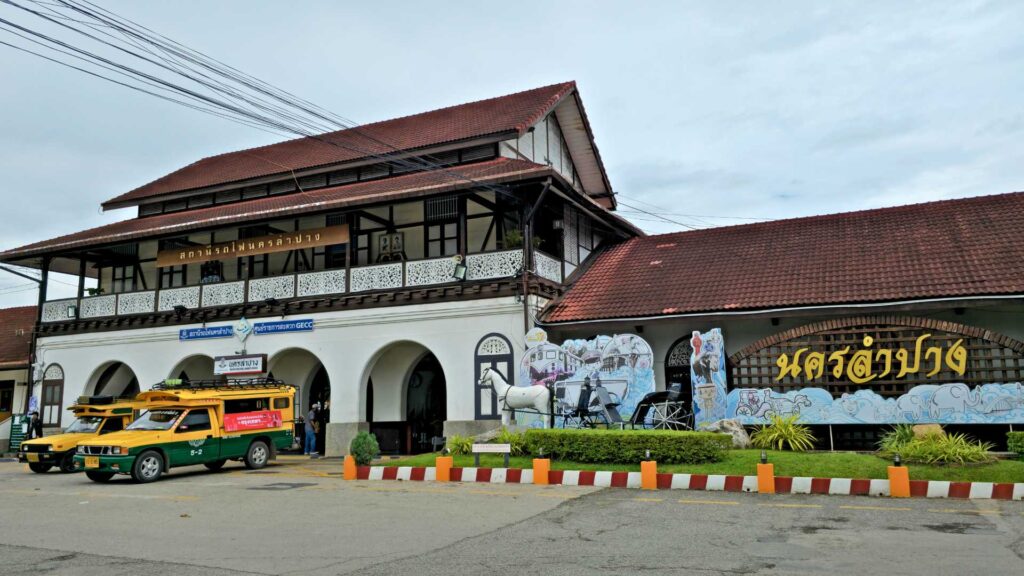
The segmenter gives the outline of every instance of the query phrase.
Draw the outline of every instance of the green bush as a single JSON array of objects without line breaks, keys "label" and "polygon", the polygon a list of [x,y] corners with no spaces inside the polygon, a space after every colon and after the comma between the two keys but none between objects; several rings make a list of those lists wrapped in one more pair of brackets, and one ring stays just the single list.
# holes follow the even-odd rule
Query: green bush
[{"label": "green bush", "polygon": [[761,427],[751,435],[751,441],[754,446],[760,448],[781,450],[787,448],[792,451],[800,452],[808,450],[814,446],[815,438],[807,426],[796,423],[798,416],[794,415],[784,417],[773,415],[770,419],[770,424]]},{"label": "green bush", "polygon": [[892,453],[914,439],[915,435],[912,424],[899,424],[894,426],[891,431],[886,433],[878,443],[880,451]]},{"label": "green bush", "polygon": [[449,438],[447,448],[452,455],[463,455],[470,454],[472,446],[474,442],[473,438],[468,436],[453,435]]},{"label": "green bush", "polygon": [[732,444],[731,436],[725,434],[660,430],[588,430],[566,429],[530,429],[525,432],[526,450],[537,457],[542,449],[544,455],[560,460],[593,463],[635,463],[646,459],[645,451],[650,451],[651,458],[661,463],[672,464],[690,464],[716,462],[721,461]]},{"label": "green bush", "polygon": [[503,444],[510,444],[511,456],[520,456],[526,454],[527,448],[527,442],[525,432],[516,432],[510,431],[504,426],[499,433],[492,441],[492,443]]},{"label": "green bush", "polygon": [[1007,436],[1007,441],[1008,449],[1012,452],[1016,452],[1024,460],[1024,431],[1016,431],[1014,432],[1009,432]]},{"label": "green bush", "polygon": [[888,442],[883,438],[880,454],[888,459],[898,454],[902,461],[909,463],[940,464],[960,464],[989,462],[993,459],[989,452],[994,446],[990,443],[977,441],[964,434],[931,434],[924,436],[905,439],[901,442],[892,441]]},{"label": "green bush", "polygon": [[349,447],[349,451],[356,461],[357,465],[365,466],[370,464],[372,460],[378,456],[380,451],[378,442],[373,434],[364,431],[358,433],[352,440]]}]

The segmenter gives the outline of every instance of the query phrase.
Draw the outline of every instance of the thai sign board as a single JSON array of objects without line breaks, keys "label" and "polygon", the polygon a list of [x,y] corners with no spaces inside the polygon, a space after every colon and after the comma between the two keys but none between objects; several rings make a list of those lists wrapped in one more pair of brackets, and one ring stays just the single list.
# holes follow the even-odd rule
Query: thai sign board
[{"label": "thai sign board", "polygon": [[224,428],[226,432],[231,432],[272,428],[279,427],[283,424],[280,411],[263,410],[259,411],[240,413],[224,414]]},{"label": "thai sign board", "polygon": [[157,255],[157,267],[176,266],[246,256],[267,254],[339,244],[349,243],[349,230],[347,225],[336,225],[327,227],[274,234],[252,238],[201,245],[161,250]]},{"label": "thai sign board", "polygon": [[933,336],[929,332],[917,338],[913,352],[905,348],[891,349],[887,348],[873,349],[874,339],[869,334],[863,337],[861,349],[852,351],[850,345],[830,353],[803,348],[798,349],[791,358],[785,353],[780,354],[776,363],[779,369],[776,381],[787,377],[802,378],[807,381],[819,380],[827,370],[837,379],[845,378],[854,384],[862,384],[892,375],[898,379],[911,375],[917,375],[930,366],[924,377],[929,378],[947,369],[963,377],[967,364],[967,351],[963,345],[963,340],[959,339],[946,349],[938,346],[929,346],[922,351],[925,342]]},{"label": "thai sign board", "polygon": [[[246,337],[250,332],[256,335],[264,335],[297,332],[309,332],[314,330],[315,323],[314,319],[297,319],[292,320],[261,322],[252,323],[251,330],[243,331]],[[237,326],[225,325],[201,328],[180,329],[179,334],[179,341],[219,338],[226,338],[234,336],[239,330]],[[240,324],[248,325],[243,319]],[[245,341],[240,333],[239,338]]]},{"label": "thai sign board", "polygon": [[214,358],[214,375],[254,375],[266,372],[267,366],[267,356],[263,354],[251,355],[221,356]]},{"label": "thai sign board", "polygon": [[221,326],[198,328],[181,329],[179,332],[179,340],[192,340],[233,337],[234,333],[233,327],[229,325],[225,326]]},{"label": "thai sign board", "polygon": [[[769,344],[765,350],[771,354],[777,371],[772,371],[769,385],[743,386],[767,373],[760,371],[768,358],[760,358],[751,364],[740,361],[738,370],[734,368],[734,380],[741,382],[724,394],[724,343],[720,330],[714,329],[705,334],[694,334],[691,366],[695,419],[698,427],[724,417],[747,425],[768,423],[773,416],[796,416],[798,422],[806,424],[871,424],[926,423],[1001,424],[1024,423],[1024,385],[1018,381],[977,382],[976,377],[971,384],[953,379],[986,372],[972,372],[968,349],[982,349],[985,344],[975,340],[969,347],[957,335],[945,334],[941,340],[933,340],[933,333],[919,333],[902,339],[908,346],[893,345],[892,341],[879,345],[871,335],[856,334],[856,340],[845,340],[826,349],[802,346],[790,353],[777,351],[785,348],[785,344]],[[911,379],[912,384],[904,384],[900,395],[876,386],[881,379],[888,383]],[[928,345],[935,342],[944,342],[945,346]],[[718,374],[723,376],[722,384],[718,385]],[[805,336],[796,340],[806,342],[809,338]],[[823,379],[821,387],[812,384]]]},{"label": "thai sign board", "polygon": [[253,329],[253,333],[257,335],[296,332],[306,332],[313,331],[314,323],[314,319],[298,319],[294,320],[290,320],[267,322],[255,323]]}]

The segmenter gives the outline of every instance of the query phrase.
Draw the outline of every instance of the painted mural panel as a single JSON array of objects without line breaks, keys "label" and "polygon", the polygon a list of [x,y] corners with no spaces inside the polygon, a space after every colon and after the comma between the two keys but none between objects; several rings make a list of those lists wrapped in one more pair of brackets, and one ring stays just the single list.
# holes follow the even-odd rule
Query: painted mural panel
[{"label": "painted mural panel", "polygon": [[700,429],[705,426],[726,417],[727,409],[727,396],[726,392],[727,378],[725,367],[725,348],[723,335],[719,328],[714,328],[702,334],[698,331],[694,331],[691,338],[691,344],[693,351],[691,358],[691,382],[693,390],[694,418],[695,428]]},{"label": "painted mural panel", "polygon": [[975,424],[1024,423],[1024,385],[1018,383],[986,384],[972,387],[962,383],[914,386],[906,393],[896,398],[885,398],[868,389],[843,394],[835,399],[824,389],[811,387],[779,393],[770,389],[738,388],[728,394],[728,415],[744,424],[764,424],[773,415],[785,416],[798,415],[798,421],[807,424],[857,424],[942,423]]},{"label": "painted mural panel", "polygon": [[[581,387],[589,377],[591,385],[605,388],[613,400],[619,402],[618,411],[626,421],[643,397],[655,389],[652,351],[650,345],[642,338],[632,333],[609,336],[599,336],[590,340],[577,339],[564,341],[560,346],[544,340],[534,345],[525,353],[521,362],[518,382],[519,386],[543,385],[551,387],[563,409],[577,405]],[[518,411],[516,418],[519,424],[537,427],[542,425],[541,417]],[[556,418],[555,427],[561,427],[562,421]]]}]

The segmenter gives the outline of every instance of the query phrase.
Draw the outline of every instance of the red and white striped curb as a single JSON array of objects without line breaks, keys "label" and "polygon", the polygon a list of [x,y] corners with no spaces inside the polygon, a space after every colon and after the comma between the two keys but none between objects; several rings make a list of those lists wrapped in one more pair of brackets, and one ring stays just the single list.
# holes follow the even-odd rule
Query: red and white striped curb
[{"label": "red and white striped curb", "polygon": [[[1024,500],[1024,483],[955,482],[945,481],[913,481],[909,482],[912,497],[976,499]],[[791,477],[775,476],[776,494],[818,494],[890,496],[889,481],[880,479],[858,479]],[[657,489],[675,489],[738,492],[758,492],[757,476],[742,476],[659,473],[657,477]],[[641,488],[641,472],[575,471],[549,471],[548,484],[555,485],[636,488]],[[452,482],[471,482],[496,484],[513,483],[532,484],[533,480],[533,469],[477,468],[451,468],[450,477]],[[435,467],[378,467],[357,467],[357,479],[365,480],[435,481],[436,477]]]}]

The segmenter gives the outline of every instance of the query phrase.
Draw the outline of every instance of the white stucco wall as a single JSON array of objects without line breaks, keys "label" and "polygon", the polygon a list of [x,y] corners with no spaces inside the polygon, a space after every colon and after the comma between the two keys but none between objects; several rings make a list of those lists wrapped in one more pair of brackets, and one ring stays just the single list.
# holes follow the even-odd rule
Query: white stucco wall
[{"label": "white stucco wall", "polygon": [[[517,351],[523,350],[523,306],[510,297],[504,298],[293,315],[288,318],[311,318],[315,320],[314,332],[251,336],[246,344],[248,353],[266,353],[274,376],[305,388],[317,367],[316,361],[322,362],[329,375],[331,388],[331,422],[365,422],[366,381],[373,374],[375,386],[374,406],[381,419],[388,419],[404,408],[404,378],[425,349],[435,354],[444,371],[447,384],[447,420],[474,420],[473,357],[477,341],[493,331],[507,336]],[[123,362],[135,372],[142,391],[169,377],[177,377],[182,365],[192,365],[195,356],[233,355],[243,347],[236,338],[179,341],[179,329],[201,327],[198,324],[97,333],[43,337],[38,340],[38,353],[45,365],[59,364],[65,372],[64,399],[65,407],[82,394],[96,373],[111,362]],[[209,326],[227,325],[232,322],[211,322]],[[270,317],[252,322],[278,320]]]}]

